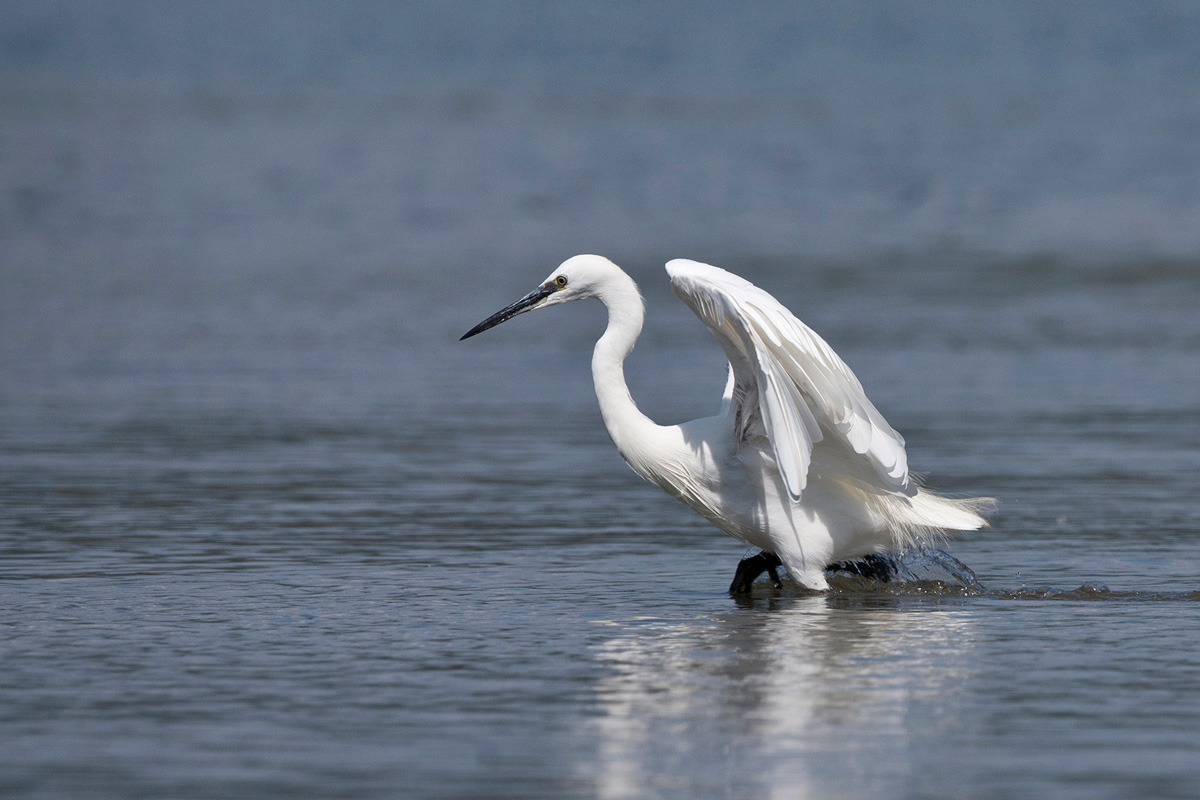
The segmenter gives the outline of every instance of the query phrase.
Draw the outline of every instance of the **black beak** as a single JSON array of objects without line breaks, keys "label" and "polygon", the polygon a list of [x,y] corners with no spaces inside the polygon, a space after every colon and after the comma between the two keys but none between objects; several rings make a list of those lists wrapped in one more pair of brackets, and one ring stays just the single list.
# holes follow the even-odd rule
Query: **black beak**
[{"label": "black beak", "polygon": [[489,317],[470,330],[459,339],[461,341],[480,333],[520,314],[530,310],[546,297],[553,293],[553,288],[539,287],[514,303]]}]

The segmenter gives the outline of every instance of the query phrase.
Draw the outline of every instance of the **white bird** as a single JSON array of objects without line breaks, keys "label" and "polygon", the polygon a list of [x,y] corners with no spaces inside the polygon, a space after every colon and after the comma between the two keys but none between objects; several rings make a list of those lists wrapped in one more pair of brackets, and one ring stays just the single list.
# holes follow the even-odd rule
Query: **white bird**
[{"label": "white bird", "polygon": [[719,414],[678,425],[658,425],[639,411],[627,387],[622,364],[642,330],[645,306],[634,281],[613,262],[597,255],[579,255],[566,260],[534,291],[480,323],[461,338],[471,337],[524,312],[586,298],[597,298],[608,308],[608,326],[594,347],[591,371],[603,421],[620,454],[635,472],[657,485],[727,533],[765,552],[755,575],[780,560],[794,579],[815,591],[829,588],[824,571],[829,564],[919,544],[931,534],[978,529],[988,524],[979,513],[993,503],[989,498],[949,499],[920,488],[909,473],[905,443],[866,396],[858,379],[826,342],[765,291],[727,271],[691,260],[675,259],[665,265],[675,293],[712,332],[728,357],[730,374]]}]

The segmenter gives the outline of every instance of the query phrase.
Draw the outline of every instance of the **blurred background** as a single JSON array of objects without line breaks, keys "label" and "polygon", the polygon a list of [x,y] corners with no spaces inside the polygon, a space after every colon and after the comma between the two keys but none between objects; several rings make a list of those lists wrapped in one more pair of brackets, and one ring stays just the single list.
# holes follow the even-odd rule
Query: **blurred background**
[{"label": "blurred background", "polygon": [[[994,296],[1156,283],[1171,299],[1195,288],[1200,216],[1200,15],[1189,3],[764,3],[748,9],[701,3],[615,3],[588,9],[543,2],[205,2],[11,0],[0,7],[0,360],[4,409],[117,391],[124,406],[175,391],[183,402],[228,404],[262,380],[291,382],[299,369],[388,369],[386,350],[404,378],[382,390],[418,417],[462,396],[438,374],[466,369],[455,335],[533,285],[569,254],[598,251],[627,267],[653,302],[671,303],[660,264],[679,256],[717,263],[759,280],[822,332],[842,321],[818,292],[851,285],[856,297],[958,297],[965,316],[995,313]],[[1153,316],[1118,325],[1076,306],[1009,312],[1006,323],[1062,339],[1179,337]],[[874,303],[834,346],[921,336]],[[712,406],[707,387],[701,403],[659,407],[656,363],[641,372],[652,410],[695,416]],[[352,377],[338,374],[327,402],[353,403]],[[685,322],[678,308],[650,314],[672,314],[663,336]],[[953,335],[979,338],[982,323]]]},{"label": "blurred background", "polygon": [[[803,287],[807,276],[923,291],[975,294],[1017,277],[1065,286],[1111,274],[1191,279],[1200,236],[1200,14],[1188,3],[764,3],[747,10],[693,3],[616,3],[589,9],[539,2],[205,2],[10,0],[0,8],[0,263],[5,281],[0,360],[12,383],[44,380],[85,356],[146,359],[208,336],[284,336],[327,344],[332,310],[397,292],[422,298],[411,313],[394,315],[395,343],[442,342],[576,252],[601,252],[627,267],[658,298],[667,258],[689,256],[751,273],[769,262],[778,287]],[[163,311],[151,321],[129,311],[131,305]],[[169,370],[201,354],[172,352]]]},{"label": "blurred background", "polygon": [[[1132,590],[1191,591],[1197,563],[1195,486],[1200,446],[1200,6],[1190,2],[641,2],[213,0],[3,0],[0,18],[0,620],[11,637],[0,681],[0,784],[11,796],[228,795],[395,796],[398,786],[428,796],[633,796],[654,774],[701,792],[747,778],[730,759],[776,753],[768,735],[686,739],[690,750],[613,784],[612,752],[593,720],[646,721],[647,740],[675,743],[676,711],[611,714],[604,683],[663,657],[628,620],[708,614],[734,636],[757,636],[722,592],[743,549],[626,471],[600,424],[586,363],[604,316],[597,303],[526,316],[463,344],[457,337],[581,251],[610,256],[642,285],[650,319],[628,369],[636,400],[662,423],[713,413],[726,375],[721,351],[669,290],[662,264],[680,256],[722,265],[762,285],[825,337],[855,370],[881,411],[909,440],[910,464],[940,490],[1001,498],[993,527],[952,545],[989,588],[1105,582]],[[1173,611],[1127,635],[1144,657],[1088,683],[1090,665],[1112,663],[1083,627],[1048,644],[1021,638],[1041,617],[992,615],[973,605],[946,636],[964,675],[960,706],[920,697],[944,656],[914,639],[913,687],[890,720],[934,720],[881,733],[870,714],[835,734],[864,748],[802,763],[816,795],[858,775],[846,796],[880,794],[901,773],[918,796],[938,795],[950,746],[985,796],[1052,796],[1086,773],[1136,795],[1155,777],[1162,795],[1195,796],[1193,753],[1198,675]],[[826,607],[830,650],[781,683],[815,696],[875,657],[836,649],[876,623]],[[1056,646],[1078,702],[1059,709],[1068,683],[1049,676],[1040,693],[1010,683]],[[765,650],[810,653],[811,632],[762,617]],[[714,675],[717,696],[763,667],[735,665]],[[1123,732],[1140,720],[1155,733],[1133,745]],[[1150,687],[1114,710],[1122,685]],[[711,707],[704,689],[678,709]]]}]

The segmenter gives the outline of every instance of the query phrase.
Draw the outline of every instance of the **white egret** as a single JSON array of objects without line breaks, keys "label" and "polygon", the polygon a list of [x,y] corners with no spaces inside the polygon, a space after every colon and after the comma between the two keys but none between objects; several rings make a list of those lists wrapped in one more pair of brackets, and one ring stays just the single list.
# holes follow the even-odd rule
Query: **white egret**
[{"label": "white egret", "polygon": [[466,339],[524,312],[586,298],[597,298],[608,308],[608,326],[594,347],[592,366],[595,389],[604,423],[621,456],[640,476],[659,486],[725,532],[765,552],[743,562],[731,590],[748,588],[749,580],[781,561],[792,577],[813,590],[827,589],[825,570],[829,564],[918,544],[930,534],[979,529],[987,524],[980,512],[992,503],[988,498],[948,499],[919,487],[909,472],[904,441],[867,398],[858,379],[828,344],[769,294],[744,279],[713,266],[679,258],[665,265],[675,293],[713,333],[729,359],[729,378],[719,414],[678,425],[658,425],[639,411],[625,383],[623,363],[644,326],[644,304],[635,282],[613,262],[596,255],[577,255],[562,263],[537,289],[480,323],[461,338]]}]

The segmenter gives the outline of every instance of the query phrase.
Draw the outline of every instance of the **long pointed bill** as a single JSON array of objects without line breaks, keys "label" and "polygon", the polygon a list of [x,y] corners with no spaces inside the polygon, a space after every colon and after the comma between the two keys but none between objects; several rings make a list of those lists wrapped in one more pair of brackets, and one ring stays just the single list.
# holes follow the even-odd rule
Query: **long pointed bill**
[{"label": "long pointed bill", "polygon": [[542,300],[554,292],[551,288],[539,287],[514,303],[489,317],[477,325],[461,337],[460,341],[480,333],[533,308]]}]

